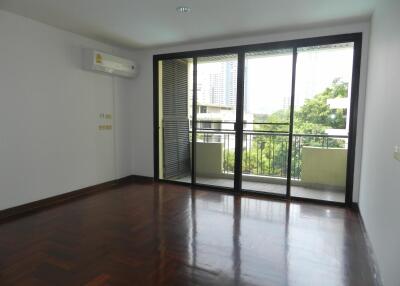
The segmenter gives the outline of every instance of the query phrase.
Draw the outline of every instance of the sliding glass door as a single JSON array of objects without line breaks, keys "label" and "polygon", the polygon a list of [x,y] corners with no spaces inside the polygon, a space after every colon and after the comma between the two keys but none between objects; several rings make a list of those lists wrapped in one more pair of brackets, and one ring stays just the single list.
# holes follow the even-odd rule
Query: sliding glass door
[{"label": "sliding glass door", "polygon": [[244,116],[242,166],[242,189],[267,193],[286,195],[287,189],[287,171],[289,144],[289,137],[292,75],[293,55],[293,49],[281,49],[245,53],[244,101]]},{"label": "sliding glass door", "polygon": [[351,91],[354,53],[354,44],[351,42],[338,44],[314,46],[299,48],[297,54],[295,98],[293,140],[291,167],[291,196],[338,202],[345,202],[349,136]]},{"label": "sliding glass door", "polygon": [[197,58],[197,68],[196,77],[197,81],[196,120],[195,124],[196,132],[196,143],[194,147],[196,151],[195,176],[196,183],[214,186],[233,188],[234,184],[235,154],[236,150],[235,137],[235,130],[237,106],[237,87],[238,65],[238,58],[237,54],[228,54],[215,56]]},{"label": "sliding glass door", "polygon": [[354,165],[354,148],[356,108],[358,90],[361,46],[361,34],[345,35],[259,45],[155,56],[155,106],[156,110],[155,143],[156,173],[157,179],[243,191],[265,193],[280,196],[342,203],[351,201],[352,176]]}]

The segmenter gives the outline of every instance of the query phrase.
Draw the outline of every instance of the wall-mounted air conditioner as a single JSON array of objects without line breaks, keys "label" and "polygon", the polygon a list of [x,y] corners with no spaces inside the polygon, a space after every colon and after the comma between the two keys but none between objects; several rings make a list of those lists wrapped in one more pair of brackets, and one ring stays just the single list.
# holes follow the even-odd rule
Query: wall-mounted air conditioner
[{"label": "wall-mounted air conditioner", "polygon": [[116,75],[126,77],[132,78],[136,76],[138,72],[138,68],[137,64],[133,61],[95,50],[91,49],[84,49],[84,68],[88,70]]}]

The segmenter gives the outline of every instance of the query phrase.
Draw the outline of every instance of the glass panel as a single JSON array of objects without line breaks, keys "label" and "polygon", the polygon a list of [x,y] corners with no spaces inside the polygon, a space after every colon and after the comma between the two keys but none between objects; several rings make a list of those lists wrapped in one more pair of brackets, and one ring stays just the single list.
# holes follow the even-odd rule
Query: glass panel
[{"label": "glass panel", "polygon": [[191,154],[190,145],[191,139],[190,124],[192,116],[192,111],[191,107],[193,98],[193,59],[174,59],[159,61],[159,123],[159,175],[160,179],[164,179],[191,183]]},{"label": "glass panel", "polygon": [[196,183],[233,188],[234,184],[235,136],[234,125],[236,121],[237,68],[237,55],[224,55],[220,56],[204,57],[198,58],[197,71],[197,104],[196,109],[197,120],[196,125],[197,129],[196,148]]},{"label": "glass panel", "polygon": [[347,155],[349,123],[353,52],[353,43],[338,44],[308,47],[299,49],[297,59],[296,84],[292,162],[292,171],[291,192],[292,196],[339,202],[345,202]]},{"label": "glass panel", "polygon": [[242,188],[246,190],[282,194],[286,194],[287,186],[287,169],[290,113],[293,49],[251,52],[245,54],[245,80],[244,113],[243,149],[242,166]]}]

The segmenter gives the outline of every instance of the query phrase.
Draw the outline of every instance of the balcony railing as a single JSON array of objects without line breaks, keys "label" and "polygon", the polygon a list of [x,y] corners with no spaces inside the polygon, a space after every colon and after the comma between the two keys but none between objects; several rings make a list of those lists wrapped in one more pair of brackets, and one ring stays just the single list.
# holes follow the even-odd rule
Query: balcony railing
[{"label": "balcony railing", "polygon": [[[243,131],[243,143],[242,166],[243,174],[276,177],[286,177],[288,165],[289,134],[280,132]],[[347,149],[347,136],[334,136],[322,134],[293,134],[292,155],[292,166],[291,171],[292,179],[301,179],[302,169],[302,153],[303,147],[315,147],[327,149],[336,148]],[[223,173],[234,173],[235,132],[232,130],[211,130],[206,128],[204,129],[198,129],[196,142],[201,143],[221,143],[223,151]]]}]

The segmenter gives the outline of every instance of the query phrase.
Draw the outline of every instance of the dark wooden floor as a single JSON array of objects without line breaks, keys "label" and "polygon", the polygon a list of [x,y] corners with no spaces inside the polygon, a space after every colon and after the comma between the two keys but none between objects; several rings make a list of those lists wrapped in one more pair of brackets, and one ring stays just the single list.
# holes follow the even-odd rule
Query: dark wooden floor
[{"label": "dark wooden floor", "polygon": [[54,286],[71,285],[287,285],[303,286],[358,285],[375,285],[360,222],[356,213],[341,208],[299,203],[289,203],[253,197],[244,197],[204,190],[192,190],[187,187],[166,184],[133,183],[85,197],[11,221],[0,225],[0,285],[50,285]]}]

